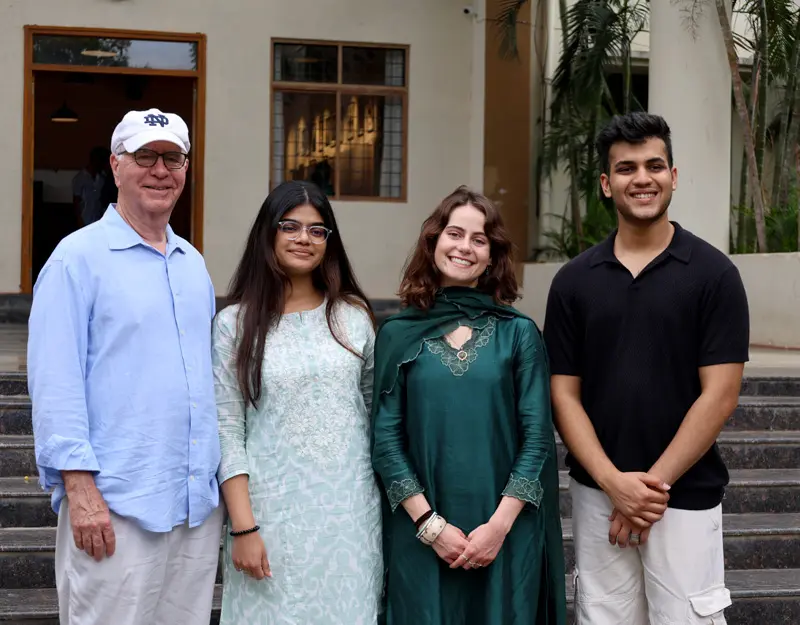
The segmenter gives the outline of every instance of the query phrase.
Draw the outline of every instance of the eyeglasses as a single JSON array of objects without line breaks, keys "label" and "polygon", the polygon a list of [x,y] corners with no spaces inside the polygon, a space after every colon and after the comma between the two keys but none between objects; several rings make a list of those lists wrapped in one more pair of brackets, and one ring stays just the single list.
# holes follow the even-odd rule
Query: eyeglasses
[{"label": "eyeglasses", "polygon": [[303,231],[307,232],[310,241],[315,244],[321,244],[326,241],[332,230],[326,227],[318,225],[306,226],[294,221],[281,221],[277,223],[279,231],[285,235],[287,239],[293,241],[299,238]]},{"label": "eyeglasses", "polygon": [[160,156],[166,168],[172,170],[182,169],[187,159],[187,155],[181,152],[172,152],[158,153],[147,148],[143,148],[131,153],[137,165],[148,168],[155,166]]}]

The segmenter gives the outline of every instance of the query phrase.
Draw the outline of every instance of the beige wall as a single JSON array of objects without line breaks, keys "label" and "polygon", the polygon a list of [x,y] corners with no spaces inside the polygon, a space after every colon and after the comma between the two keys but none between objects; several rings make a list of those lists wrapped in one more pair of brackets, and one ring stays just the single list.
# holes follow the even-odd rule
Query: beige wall
[{"label": "beige wall", "polygon": [[0,25],[0,74],[3,78],[0,107],[0,186],[4,190],[0,213],[0,292],[18,292],[20,275],[23,64],[23,25],[78,26],[206,33],[208,40],[208,70],[204,253],[217,291],[224,293],[250,225],[267,192],[269,167],[270,37],[363,41],[410,45],[410,79],[408,149],[408,202],[404,203],[336,202],[335,207],[345,243],[361,282],[371,297],[390,297],[395,293],[402,264],[423,220],[441,198],[462,182],[482,186],[482,124],[484,24],[462,12],[465,3],[459,0],[343,0],[336,2],[317,0],[239,0],[230,3],[217,0],[52,0],[5,0]]},{"label": "beige wall", "polygon": [[[750,314],[750,343],[755,346],[800,349],[800,328],[797,311],[800,306],[800,253],[758,254],[734,255],[730,257],[739,270],[747,294]],[[553,278],[564,263],[530,263],[525,265],[523,282],[524,296],[517,306],[521,311],[530,316],[542,327],[545,319],[547,295]]]}]

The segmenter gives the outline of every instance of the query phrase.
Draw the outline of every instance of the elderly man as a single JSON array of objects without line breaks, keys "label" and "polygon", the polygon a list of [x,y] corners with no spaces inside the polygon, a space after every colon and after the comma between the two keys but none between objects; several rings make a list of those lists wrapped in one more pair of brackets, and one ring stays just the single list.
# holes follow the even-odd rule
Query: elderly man
[{"label": "elderly man", "polygon": [[175,235],[167,223],[185,184],[190,145],[187,126],[179,116],[153,109],[128,112],[112,134],[110,163],[119,194],[102,219],[66,237],[55,250],[37,279],[29,324],[28,364],[37,463],[42,487],[53,490],[52,505],[57,514],[56,573],[61,625],[208,625],[210,616],[223,516],[216,477],[220,454],[210,354],[211,325],[216,299],[202,256],[185,240]]}]

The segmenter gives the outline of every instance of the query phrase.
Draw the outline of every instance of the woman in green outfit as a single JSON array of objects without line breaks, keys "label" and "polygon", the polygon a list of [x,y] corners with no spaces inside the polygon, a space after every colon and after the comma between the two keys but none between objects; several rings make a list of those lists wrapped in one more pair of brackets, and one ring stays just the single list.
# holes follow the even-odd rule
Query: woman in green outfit
[{"label": "woman in green outfit", "polygon": [[375,379],[373,413],[373,464],[385,488],[384,557],[387,569],[387,625],[563,625],[566,621],[565,592],[556,453],[550,406],[548,368],[543,343],[535,323],[509,305],[519,297],[510,243],[495,206],[486,198],[462,186],[444,200],[423,225],[418,244],[407,265],[399,294],[405,308],[382,325],[375,348]]}]

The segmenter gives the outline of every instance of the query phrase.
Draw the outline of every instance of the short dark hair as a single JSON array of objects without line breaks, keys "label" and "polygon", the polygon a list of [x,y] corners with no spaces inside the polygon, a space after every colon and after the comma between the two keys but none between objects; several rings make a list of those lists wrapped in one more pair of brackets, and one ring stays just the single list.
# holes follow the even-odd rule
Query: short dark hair
[{"label": "short dark hair", "polygon": [[673,157],[670,128],[663,117],[645,112],[632,112],[624,115],[615,115],[609,122],[598,134],[596,140],[596,146],[602,171],[608,175],[610,171],[609,153],[612,146],[617,143],[624,142],[633,144],[642,143],[648,139],[653,138],[661,139],[666,147],[669,168],[673,167]]}]

